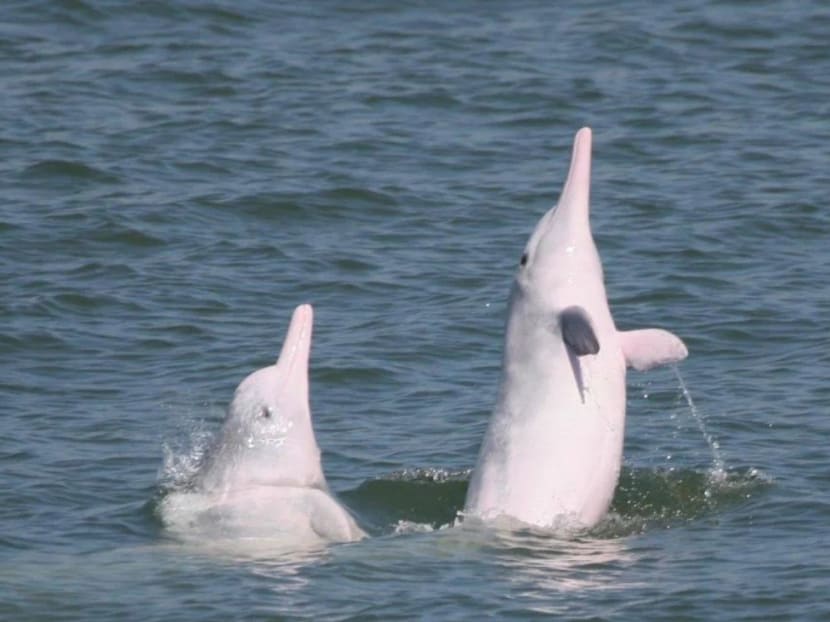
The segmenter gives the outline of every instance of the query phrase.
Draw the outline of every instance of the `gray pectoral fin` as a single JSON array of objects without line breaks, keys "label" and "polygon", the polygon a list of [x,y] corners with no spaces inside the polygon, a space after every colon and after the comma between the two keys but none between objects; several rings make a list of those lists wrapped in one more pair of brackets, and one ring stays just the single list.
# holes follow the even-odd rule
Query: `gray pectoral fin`
[{"label": "gray pectoral fin", "polygon": [[642,330],[624,331],[618,332],[622,349],[627,365],[639,371],[645,371],[659,366],[678,362],[686,358],[688,351],[682,340],[671,332],[660,329],[640,329]]},{"label": "gray pectoral fin", "polygon": [[577,306],[571,306],[562,311],[559,317],[563,340],[573,353],[579,356],[598,353],[600,346],[589,317],[584,308]]}]

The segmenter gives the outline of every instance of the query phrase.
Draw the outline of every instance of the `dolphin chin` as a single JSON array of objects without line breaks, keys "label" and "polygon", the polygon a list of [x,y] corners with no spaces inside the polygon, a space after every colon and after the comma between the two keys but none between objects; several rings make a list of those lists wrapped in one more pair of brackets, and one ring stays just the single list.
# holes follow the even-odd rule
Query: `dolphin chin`
[{"label": "dolphin chin", "polygon": [[325,542],[357,541],[366,535],[328,490],[311,421],[308,374],[313,318],[312,306],[306,304],[295,308],[278,360],[274,364],[251,373],[238,386],[215,444],[186,490],[173,492],[161,502],[161,515],[170,530],[188,540],[244,539],[259,538],[293,549],[315,546]]},{"label": "dolphin chin", "polygon": [[505,519],[567,533],[592,527],[600,521],[609,508],[621,468],[625,420],[627,367],[644,370],[682,360],[688,354],[682,340],[665,330],[653,329],[618,332],[607,302],[601,261],[592,236],[589,214],[592,134],[590,128],[582,128],[575,136],[570,166],[558,203],[541,218],[524,248],[511,292],[505,335],[501,382],[496,403],[472,475],[462,516],[493,521]]}]

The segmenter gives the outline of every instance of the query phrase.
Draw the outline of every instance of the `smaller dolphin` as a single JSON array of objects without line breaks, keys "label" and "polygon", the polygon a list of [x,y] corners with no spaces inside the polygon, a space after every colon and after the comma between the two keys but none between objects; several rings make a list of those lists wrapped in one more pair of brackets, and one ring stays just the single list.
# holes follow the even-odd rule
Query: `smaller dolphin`
[{"label": "smaller dolphin", "polygon": [[590,229],[589,210],[592,130],[583,127],[575,136],[570,169],[557,205],[542,217],[528,241],[518,267],[511,294],[505,336],[501,384],[497,400],[468,489],[462,516],[486,519],[509,518],[528,524],[568,532],[592,527],[603,517],[611,502],[621,468],[626,406],[626,367],[644,370],[685,359],[688,350],[674,334],[658,329],[618,331],[612,318],[605,291],[602,266]]},{"label": "smaller dolphin", "polygon": [[334,499],[327,486],[311,421],[308,372],[313,320],[312,306],[305,304],[295,308],[277,363],[252,373],[237,387],[217,442],[196,474],[191,491],[172,493],[163,501],[162,514],[169,527],[190,537],[229,538],[264,538],[297,548],[328,542],[355,541],[365,536],[347,510]]}]

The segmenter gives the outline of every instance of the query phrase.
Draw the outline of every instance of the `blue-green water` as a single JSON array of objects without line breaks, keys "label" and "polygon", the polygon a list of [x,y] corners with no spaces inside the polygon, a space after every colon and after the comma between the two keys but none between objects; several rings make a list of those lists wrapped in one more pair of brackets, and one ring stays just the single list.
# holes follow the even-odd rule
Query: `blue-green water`
[{"label": "blue-green water", "polygon": [[[0,8],[0,491],[0,619],[13,620],[525,619],[549,614],[562,619],[792,620],[830,617],[828,345],[830,250],[830,7],[824,2],[629,3],[457,2],[446,8],[413,2],[149,2],[7,1]],[[499,378],[503,318],[511,277],[527,236],[562,187],[573,133],[584,124],[594,127],[593,224],[618,327],[664,326],[683,336],[691,352],[681,371],[709,435],[719,444],[727,476],[712,478],[714,456],[671,370],[630,375],[626,461],[611,517],[593,533],[570,542],[532,531],[509,533],[446,528],[460,508]],[[247,373],[275,359],[292,307],[307,300],[316,306],[311,405],[328,480],[373,538],[281,559],[208,555],[171,540],[157,515],[157,504],[217,428],[233,389]]]}]

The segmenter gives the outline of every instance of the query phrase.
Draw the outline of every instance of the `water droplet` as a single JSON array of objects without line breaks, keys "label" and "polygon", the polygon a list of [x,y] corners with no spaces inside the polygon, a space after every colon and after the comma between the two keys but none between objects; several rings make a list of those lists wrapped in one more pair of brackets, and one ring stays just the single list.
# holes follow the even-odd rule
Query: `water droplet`
[{"label": "water droplet", "polygon": [[719,451],[720,447],[718,442],[708,431],[702,415],[698,410],[695,405],[677,366],[673,365],[673,370],[680,386],[683,397],[686,399],[690,412],[695,420],[700,431],[708,445],[712,454],[713,472],[723,479],[725,476],[725,463]]}]

